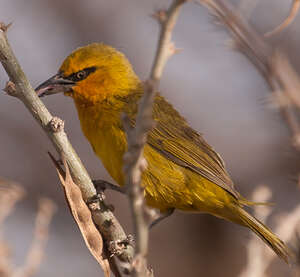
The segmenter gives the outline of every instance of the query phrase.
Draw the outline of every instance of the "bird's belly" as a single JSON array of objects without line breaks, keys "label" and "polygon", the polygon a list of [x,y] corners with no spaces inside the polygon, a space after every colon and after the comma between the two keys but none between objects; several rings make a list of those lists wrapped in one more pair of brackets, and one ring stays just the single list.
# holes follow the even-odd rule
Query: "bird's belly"
[{"label": "bird's belly", "polygon": [[97,139],[92,142],[91,143],[95,152],[102,162],[104,166],[111,176],[120,186],[124,185],[123,162],[123,156],[125,152],[127,147],[126,142],[126,138],[118,130],[114,130],[114,136],[107,132],[101,132],[101,135],[97,136]]}]

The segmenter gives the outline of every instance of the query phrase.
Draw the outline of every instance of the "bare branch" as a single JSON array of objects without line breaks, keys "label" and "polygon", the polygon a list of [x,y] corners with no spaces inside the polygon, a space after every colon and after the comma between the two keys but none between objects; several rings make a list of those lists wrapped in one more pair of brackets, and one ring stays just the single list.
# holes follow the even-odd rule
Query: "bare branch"
[{"label": "bare branch", "polygon": [[[253,232],[251,235],[251,239],[247,245],[247,264],[243,271],[239,276],[242,277],[263,277],[265,267],[266,268],[264,256],[265,245],[260,243],[257,239],[256,235]],[[252,200],[254,201],[261,202],[266,202],[270,200],[272,196],[272,191],[266,186],[259,186],[254,190]],[[254,209],[254,216],[264,223],[272,212],[271,206],[256,206]]]},{"label": "bare branch", "polygon": [[[276,254],[268,249],[262,244],[258,242],[254,234],[252,234],[252,238],[247,247],[247,265],[243,272],[240,275],[240,277],[264,277],[267,269],[270,265],[276,256]],[[287,214],[279,215],[274,229],[275,233],[285,241],[290,242],[296,234],[297,227],[300,227],[300,205],[298,205],[292,211]],[[272,191],[268,187],[264,186],[259,186],[254,190],[253,197],[254,201],[262,202],[266,202],[270,199],[272,195]],[[272,211],[270,206],[263,207],[255,207],[254,212],[255,216],[263,222],[266,222]]]},{"label": "bare branch", "polygon": [[[281,93],[290,99],[293,105],[284,105],[279,107],[283,118],[292,133],[293,145],[298,151],[300,148],[300,133],[299,120],[295,115],[294,106],[299,102],[295,102],[295,95],[294,91],[297,91],[298,87],[294,87],[291,89],[291,83],[285,83],[294,77],[292,84],[299,84],[299,78],[295,71],[288,60],[287,57],[282,54],[278,55],[278,49],[275,54],[271,46],[260,36],[255,32],[247,22],[243,19],[235,8],[225,0],[195,0],[199,3],[208,7],[212,12],[228,29],[235,39],[238,48],[256,67],[265,79],[275,96],[274,99],[280,98],[277,95]],[[279,57],[285,56],[286,67],[284,69],[281,63],[275,62],[273,61]],[[286,79],[286,73],[285,72],[288,65],[288,70],[293,72],[293,75]],[[300,99],[298,95],[296,99]]]},{"label": "bare branch", "polygon": [[39,202],[39,206],[38,213],[36,217],[34,237],[33,241],[27,255],[26,260],[24,265],[16,269],[12,275],[12,277],[28,277],[33,276],[36,272],[41,263],[44,256],[44,251],[48,238],[49,223],[51,222],[53,215],[56,211],[56,207],[53,201],[47,198],[42,198]]},{"label": "bare branch", "polygon": [[155,59],[152,68],[150,76],[150,80],[159,81],[162,75],[165,65],[167,61],[176,51],[175,47],[171,40],[172,32],[176,23],[180,10],[182,6],[186,0],[175,0],[171,5],[168,11],[160,11],[156,14],[158,19],[161,26],[161,30],[158,45],[156,52]]},{"label": "bare branch", "polygon": [[171,41],[172,32],[176,22],[180,9],[186,0],[174,0],[167,11],[159,11],[156,15],[161,26],[161,30],[155,58],[151,72],[150,77],[146,82],[144,88],[144,93],[139,103],[138,112],[136,119],[136,127],[132,128],[127,117],[123,120],[125,129],[127,134],[128,147],[128,151],[124,156],[125,165],[124,170],[126,177],[126,185],[130,204],[133,217],[136,242],[135,255],[132,265],[133,276],[146,276],[151,274],[147,269],[147,262],[146,257],[148,250],[148,233],[149,223],[147,219],[147,215],[148,211],[144,204],[144,199],[143,190],[140,185],[142,173],[147,166],[146,161],[143,156],[143,149],[147,139],[147,133],[153,128],[152,107],[162,73],[166,63],[170,56],[176,52],[175,46]]},{"label": "bare branch", "polygon": [[[63,154],[66,158],[68,164],[73,178],[75,182],[79,187],[85,201],[96,198],[97,194],[92,182],[86,170],[69,141],[65,132],[64,132],[62,124],[59,124],[59,129],[54,126],[58,126],[53,120],[57,122],[57,119],[52,116],[40,100],[31,86],[20,66],[10,46],[6,37],[6,28],[2,28],[0,28],[0,60],[9,77],[11,82],[15,85],[15,91],[16,95],[24,104],[51,140],[59,155]],[[121,225],[104,202],[99,200],[101,209],[92,211],[93,219],[104,237],[106,242],[117,240],[125,240],[127,237]],[[119,258],[124,262],[128,262],[132,260],[133,252],[133,248],[129,245],[120,255]],[[5,26],[3,23],[0,26]]]},{"label": "bare branch", "polygon": [[[23,188],[18,184],[14,182],[1,178],[0,179],[0,228],[2,226],[3,222],[13,210],[17,202],[24,196],[25,192]],[[13,266],[11,254],[11,248],[2,237],[2,232],[0,234],[0,277],[10,277],[12,274],[14,269]],[[2,228],[0,230],[1,232]]]},{"label": "bare branch", "polygon": [[1,178],[0,179],[0,226],[3,222],[12,211],[14,207],[19,200],[24,197],[25,192],[23,188],[18,184],[14,182]]}]

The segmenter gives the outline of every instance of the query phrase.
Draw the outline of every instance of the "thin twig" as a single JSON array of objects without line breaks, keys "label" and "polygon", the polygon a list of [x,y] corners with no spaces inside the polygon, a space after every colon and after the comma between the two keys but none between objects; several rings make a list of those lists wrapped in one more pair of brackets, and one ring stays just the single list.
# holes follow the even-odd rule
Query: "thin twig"
[{"label": "thin twig", "polygon": [[[81,190],[84,200],[95,199],[97,198],[97,194],[92,182],[85,168],[71,145],[63,128],[63,121],[57,118],[52,116],[33,90],[27,78],[21,68],[8,42],[6,35],[6,31],[7,29],[3,23],[0,26],[0,60],[10,79],[14,86],[10,86],[10,92],[21,100],[51,140],[60,156],[62,153],[65,157],[69,166],[72,176],[74,180]],[[106,242],[121,240],[125,240],[127,237],[121,225],[104,202],[99,200],[99,204],[102,209],[92,211],[93,219],[101,232]],[[129,262],[132,260],[133,252],[133,248],[129,245],[120,255],[119,258],[124,262]]]},{"label": "thin twig", "polygon": [[0,178],[0,226],[12,211],[16,204],[20,199],[24,197],[25,192],[23,188],[18,184],[14,182],[10,181],[6,179]]},{"label": "thin twig", "polygon": [[23,188],[18,184],[14,182],[1,178],[0,179],[0,277],[10,277],[14,270],[11,253],[12,254],[11,248],[6,241],[2,237],[2,226],[5,219],[10,215],[14,208],[17,202],[24,196],[25,192]]},{"label": "thin twig", "polygon": [[[253,233],[251,241],[247,244],[247,266],[240,275],[240,277],[264,277],[266,271],[276,256],[273,252],[268,249],[262,244],[258,242],[254,234]],[[293,238],[296,234],[295,233],[300,226],[300,205],[297,205],[292,211],[287,214],[277,216],[279,217],[275,225],[274,232],[282,239],[287,242],[291,242]],[[272,191],[268,187],[260,186],[255,189],[253,196],[254,201],[262,202],[266,202],[272,197]],[[264,207],[256,207],[254,210],[254,215],[263,222],[266,222],[272,211],[270,206]],[[295,248],[300,247],[293,245],[293,250],[300,250]]]},{"label": "thin twig", "polygon": [[[299,84],[299,78],[286,56],[281,53],[278,55],[278,49],[275,53],[273,49],[261,36],[259,36],[252,28],[240,15],[237,10],[229,2],[222,0],[196,0],[196,2],[208,7],[212,12],[228,29],[235,39],[237,47],[256,67],[265,79],[272,91],[275,99],[277,99],[278,93],[282,93],[283,95],[291,100],[292,105],[281,105],[279,106],[282,116],[290,130],[293,141],[293,145],[298,151],[300,148],[300,132],[299,121],[295,114],[294,106],[297,106],[298,102],[293,101],[295,97],[299,99],[299,95],[295,96],[294,91],[297,91],[298,86],[291,89],[291,83],[287,83],[287,79],[290,82],[290,78],[294,77],[293,84]],[[286,79],[286,67],[282,68],[282,63],[274,62],[274,60],[279,56],[280,57],[284,56],[289,71],[293,71],[294,75]]]},{"label": "thin twig", "polygon": [[15,270],[12,277],[29,277],[34,275],[39,267],[41,263],[44,256],[45,248],[48,239],[48,235],[49,225],[56,210],[56,206],[52,200],[46,198],[42,198],[39,202],[39,206],[38,213],[36,217],[34,236],[34,238],[26,258],[25,264]]},{"label": "thin twig", "polygon": [[146,257],[148,250],[148,237],[149,223],[146,216],[147,210],[144,204],[144,199],[143,190],[140,185],[142,172],[147,166],[146,161],[143,156],[143,149],[147,139],[147,133],[153,128],[152,110],[152,106],[165,65],[170,56],[176,52],[174,45],[171,41],[172,32],[179,14],[180,9],[186,0],[174,0],[168,10],[158,12],[156,16],[161,24],[160,36],[153,65],[151,72],[150,77],[146,82],[143,96],[140,101],[138,109],[138,113],[136,119],[136,127],[132,128],[127,117],[123,120],[125,129],[127,134],[128,147],[128,151],[124,156],[125,165],[123,170],[126,174],[126,185],[130,204],[133,217],[136,243],[135,252],[135,256],[132,267],[133,276],[146,276],[151,274],[147,269],[147,262]]},{"label": "thin twig", "polygon": [[264,34],[265,37],[270,37],[281,32],[289,26],[294,20],[299,10],[300,6],[300,0],[293,0],[289,14],[283,22],[278,26],[272,30]]}]

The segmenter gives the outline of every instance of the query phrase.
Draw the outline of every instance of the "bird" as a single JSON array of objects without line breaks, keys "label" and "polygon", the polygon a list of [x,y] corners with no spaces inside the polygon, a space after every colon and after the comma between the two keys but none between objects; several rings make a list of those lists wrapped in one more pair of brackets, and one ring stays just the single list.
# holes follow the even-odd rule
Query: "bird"
[{"label": "bird", "polygon": [[[169,215],[176,209],[187,212],[207,213],[248,228],[261,238],[279,257],[288,263],[290,255],[289,248],[270,229],[243,208],[257,204],[247,200],[237,191],[225,167],[223,159],[204,139],[202,135],[193,129],[174,107],[158,92],[153,103],[153,119],[155,123],[153,128],[148,134],[147,141],[144,147],[144,156],[148,165],[142,176],[141,183],[143,187],[146,204],[159,210],[162,214]],[[74,100],[82,130],[85,136],[90,143],[95,153],[101,160],[104,166],[116,183],[121,187],[125,185],[124,166],[123,156],[127,149],[127,139],[121,117],[125,113],[134,127],[139,101],[144,92],[143,84],[134,71],[132,66],[123,53],[108,45],[101,43],[93,43],[74,50],[63,62],[56,74],[36,88],[36,92],[40,97],[55,94],[60,92]]]}]

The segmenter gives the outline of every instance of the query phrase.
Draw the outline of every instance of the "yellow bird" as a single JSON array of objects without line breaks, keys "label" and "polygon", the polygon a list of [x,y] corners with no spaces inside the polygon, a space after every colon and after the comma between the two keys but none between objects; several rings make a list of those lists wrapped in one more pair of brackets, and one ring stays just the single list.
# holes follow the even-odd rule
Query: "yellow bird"
[{"label": "yellow bird", "polygon": [[[156,123],[155,128],[149,133],[147,143],[144,149],[144,156],[148,163],[148,167],[142,177],[142,185],[145,189],[145,198],[148,205],[158,209],[163,213],[169,213],[175,209],[191,212],[205,212],[249,228],[254,232],[284,260],[288,261],[289,251],[285,244],[262,223],[257,220],[243,209],[243,205],[252,205],[253,203],[244,199],[236,190],[232,181],[227,172],[223,161],[219,155],[186,121],[165,98],[157,94],[153,109],[153,116]],[[143,93],[143,86],[126,57],[115,49],[99,42],[77,49],[65,59],[57,74],[39,86],[36,90],[40,96],[63,92],[68,96],[72,97],[75,103],[83,132],[92,146],[94,151],[112,177],[120,186],[124,186],[123,161],[123,156],[127,148],[126,134],[122,125],[121,117],[122,113],[128,113],[133,125],[137,111],[137,103]]]}]

